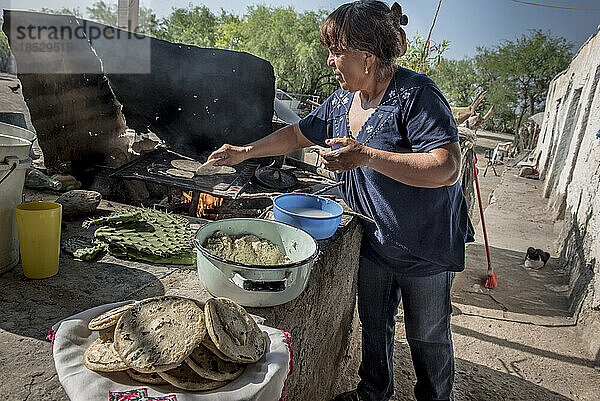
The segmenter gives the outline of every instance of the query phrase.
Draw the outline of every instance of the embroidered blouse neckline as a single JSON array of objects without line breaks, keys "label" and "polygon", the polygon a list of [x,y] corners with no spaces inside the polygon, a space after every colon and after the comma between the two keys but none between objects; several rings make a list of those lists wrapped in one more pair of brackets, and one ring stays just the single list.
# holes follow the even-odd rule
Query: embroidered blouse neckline
[{"label": "embroidered blouse neckline", "polygon": [[[346,124],[347,136],[356,140],[364,130],[368,134],[374,133],[374,129],[378,120],[381,125],[381,119],[383,116],[380,112],[380,106],[386,106],[397,99],[396,86],[396,71],[389,83],[381,99],[380,103],[376,106],[374,110],[364,122],[354,137],[350,127],[350,110],[356,93],[347,92],[350,102],[346,112]],[[379,114],[376,121],[372,124],[368,124],[376,114]],[[371,139],[373,135],[370,135],[368,139],[363,143],[366,144]]]}]

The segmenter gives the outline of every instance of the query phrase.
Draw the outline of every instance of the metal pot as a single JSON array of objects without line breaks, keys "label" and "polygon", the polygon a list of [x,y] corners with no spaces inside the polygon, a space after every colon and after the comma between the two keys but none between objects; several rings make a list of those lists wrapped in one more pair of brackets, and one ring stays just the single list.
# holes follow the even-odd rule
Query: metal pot
[{"label": "metal pot", "polygon": [[[197,254],[197,266],[199,278],[203,285],[212,295],[229,298],[243,306],[263,307],[279,305],[295,299],[304,289],[308,281],[312,267],[318,254],[317,243],[311,235],[302,230],[284,223],[260,219],[244,218],[235,218],[211,222],[199,228],[194,237],[194,242]],[[226,260],[210,253],[203,246],[208,238],[217,231],[221,231],[229,235],[236,236],[251,234],[274,243],[293,262],[285,265],[255,265]]]}]

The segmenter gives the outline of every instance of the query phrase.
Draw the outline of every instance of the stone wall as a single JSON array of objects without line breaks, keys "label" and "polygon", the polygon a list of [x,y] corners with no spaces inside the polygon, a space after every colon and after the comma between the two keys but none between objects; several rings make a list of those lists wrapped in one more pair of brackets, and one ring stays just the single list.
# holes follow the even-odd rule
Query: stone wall
[{"label": "stone wall", "polygon": [[285,391],[285,400],[298,401],[330,400],[336,395],[337,383],[341,374],[346,371],[348,348],[351,343],[351,335],[356,329],[355,308],[356,286],[360,248],[363,234],[362,226],[354,219],[349,220],[345,215],[338,231],[331,239],[319,241],[320,255],[312,270],[309,282],[303,293],[298,298],[282,305],[266,308],[245,308],[251,312],[266,318],[265,324],[291,333],[291,345],[294,357],[294,373],[288,378]]},{"label": "stone wall", "polygon": [[544,195],[548,200],[548,210],[554,219],[563,221],[557,244],[557,249],[570,272],[570,307],[574,315],[578,313],[584,339],[593,355],[600,359],[600,338],[597,334],[600,330],[600,251],[600,194],[600,140],[595,137],[600,128],[600,34],[594,34],[578,51],[567,70],[555,77],[550,86],[541,131],[535,152],[538,162],[537,166],[544,184]]}]

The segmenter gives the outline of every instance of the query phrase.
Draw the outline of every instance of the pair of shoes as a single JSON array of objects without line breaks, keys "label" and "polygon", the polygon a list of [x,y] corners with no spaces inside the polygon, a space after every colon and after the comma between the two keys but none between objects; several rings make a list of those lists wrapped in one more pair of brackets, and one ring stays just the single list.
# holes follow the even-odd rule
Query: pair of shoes
[{"label": "pair of shoes", "polygon": [[342,393],[336,396],[332,401],[361,401],[361,399],[358,394],[356,389],[354,390]]}]

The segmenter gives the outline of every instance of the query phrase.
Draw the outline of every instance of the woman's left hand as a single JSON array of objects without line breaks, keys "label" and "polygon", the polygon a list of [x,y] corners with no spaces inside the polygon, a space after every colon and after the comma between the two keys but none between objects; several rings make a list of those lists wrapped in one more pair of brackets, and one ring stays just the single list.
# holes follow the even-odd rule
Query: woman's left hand
[{"label": "woman's left hand", "polygon": [[348,138],[335,138],[333,139],[326,139],[326,145],[333,147],[341,147],[335,150],[323,151],[320,152],[324,166],[329,170],[339,173],[348,171],[360,167],[368,166],[370,156],[368,150],[369,148],[354,139]]}]

